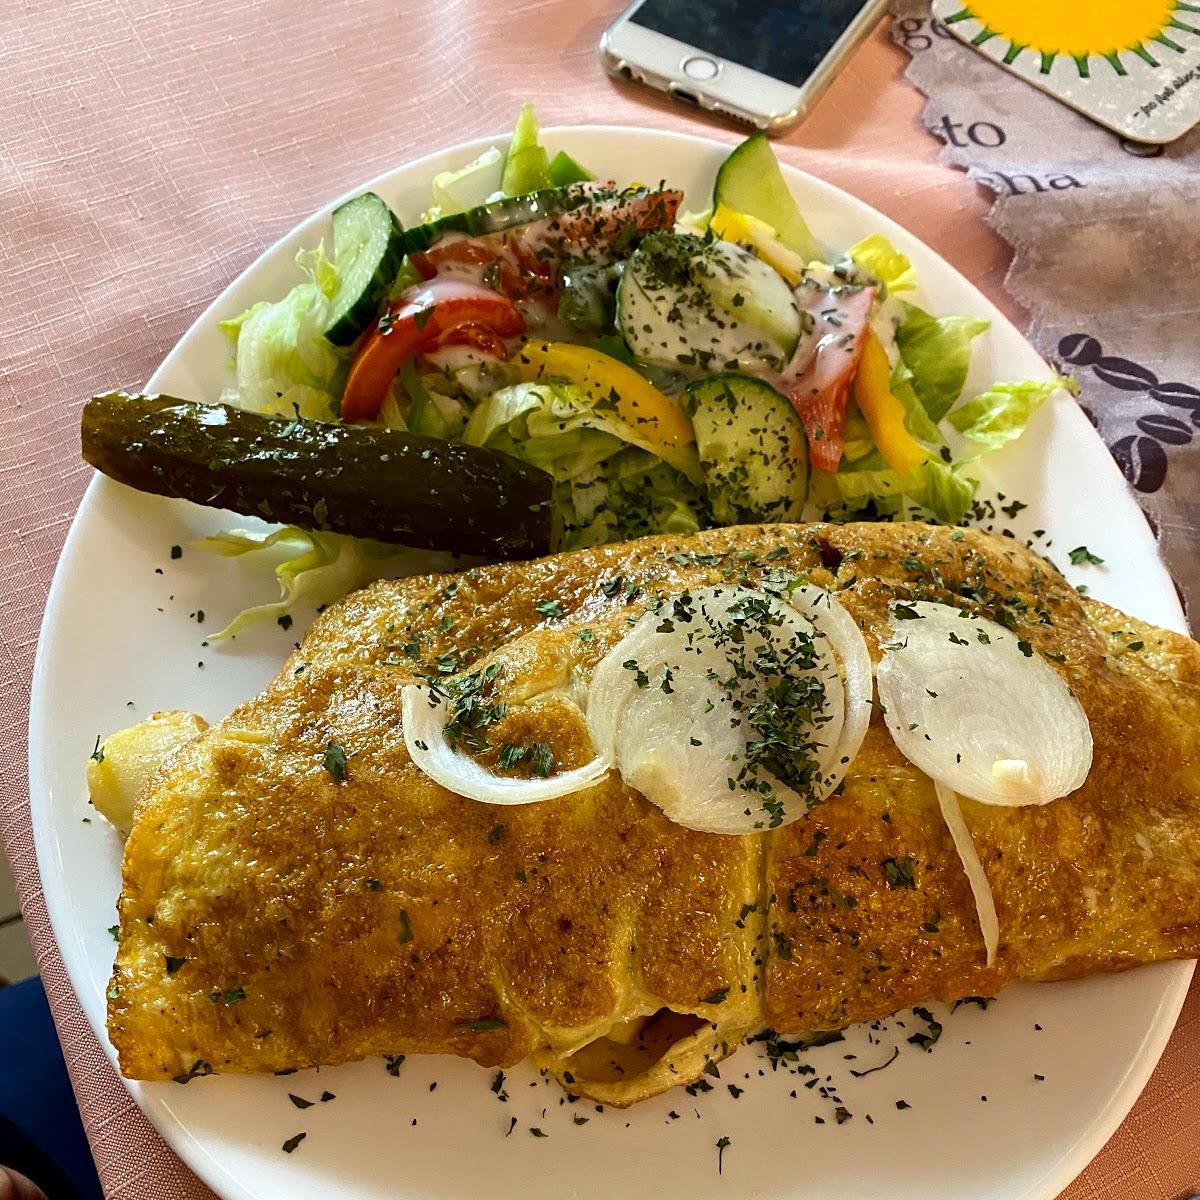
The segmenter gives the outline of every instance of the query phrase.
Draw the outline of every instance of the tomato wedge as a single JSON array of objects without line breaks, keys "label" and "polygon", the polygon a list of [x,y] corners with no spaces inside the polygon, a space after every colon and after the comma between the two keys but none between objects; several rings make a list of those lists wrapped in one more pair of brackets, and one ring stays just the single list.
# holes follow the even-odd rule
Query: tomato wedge
[{"label": "tomato wedge", "polygon": [[378,415],[395,375],[406,360],[447,340],[457,331],[470,327],[463,339],[477,345],[484,341],[492,353],[503,338],[519,336],[527,330],[525,320],[510,300],[485,286],[450,278],[441,278],[411,287],[394,300],[376,326],[366,334],[353,359],[342,400],[341,419],[348,422],[372,419]]},{"label": "tomato wedge", "polygon": [[598,193],[598,197],[573,209],[495,233],[473,237],[449,235],[426,250],[410,255],[412,263],[425,279],[431,279],[447,271],[493,267],[497,289],[514,300],[555,299],[559,293],[563,263],[583,259],[597,261],[632,248],[639,237],[654,230],[671,228],[683,193],[665,190],[614,194]]},{"label": "tomato wedge", "polygon": [[796,300],[812,316],[817,340],[814,348],[808,338],[801,341],[801,358],[793,359],[776,384],[787,395],[806,428],[812,465],[826,471],[836,471],[842,455],[847,402],[851,385],[859,366],[876,289],[870,286],[855,290],[816,286],[798,291]]}]

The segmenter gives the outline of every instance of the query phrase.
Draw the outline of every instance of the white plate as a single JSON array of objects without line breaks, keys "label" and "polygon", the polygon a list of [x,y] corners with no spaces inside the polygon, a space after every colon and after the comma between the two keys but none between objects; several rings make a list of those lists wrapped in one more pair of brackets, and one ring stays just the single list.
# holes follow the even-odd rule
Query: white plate
[{"label": "white plate", "polygon": [[[834,1103],[747,1048],[723,1065],[714,1090],[695,1099],[678,1090],[623,1113],[563,1103],[560,1091],[522,1067],[509,1073],[507,1104],[489,1089],[492,1074],[451,1057],[409,1059],[392,1078],[379,1059],[285,1078],[213,1078],[189,1084],[130,1084],[134,1097],[170,1144],[222,1197],[294,1200],[338,1195],[345,1198],[581,1200],[698,1200],[714,1197],[826,1200],[1029,1200],[1054,1196],[1100,1148],[1135,1100],[1163,1049],[1185,994],[1193,964],[1176,963],[1072,983],[1010,989],[986,1012],[970,1006],[954,1013],[933,1053],[923,1053],[893,1022],[870,1043],[866,1029],[803,1057],[833,1081],[852,1120],[836,1125]],[[202,635],[252,600],[270,599],[274,584],[262,567],[187,550],[174,562],[169,549],[231,522],[210,511],[139,495],[97,478],[84,499],[58,566],[39,646],[30,732],[32,817],[47,904],[67,970],[102,1045],[120,851],[116,835],[99,819],[88,823],[83,766],[96,738],[160,708],[187,707],[215,719],[267,683],[300,631],[269,625],[223,649],[201,647]],[[995,487],[1030,504],[1011,525],[1023,536],[1044,528],[1061,563],[1070,547],[1085,543],[1107,559],[1107,567],[1067,568],[1072,578],[1135,615],[1184,630],[1174,590],[1143,519],[1104,447],[1074,404],[1064,397],[1038,414],[1025,438],[994,460]],[[1047,368],[1009,322],[968,282],[896,224],[820,180],[789,170],[789,178],[819,238],[841,248],[870,232],[883,232],[913,259],[923,288],[918,300],[936,311],[986,314],[994,326],[977,344],[970,386],[1047,374]],[[227,379],[228,348],[214,323],[257,299],[281,295],[294,280],[293,253],[327,235],[327,211],[310,219],[264,254],[193,326],[149,383],[152,389],[197,399],[214,398]],[[546,141],[618,180],[669,180],[701,207],[727,147],[706,140],[650,131],[585,128],[547,132]],[[465,162],[488,142],[428,156],[369,185],[409,219],[425,205],[433,172]],[[857,1080],[848,1071],[882,1063],[895,1044],[902,1052],[889,1069]],[[313,1100],[326,1088],[338,1099],[300,1111],[288,1101],[288,1091]],[[304,1130],[309,1136],[291,1156],[280,1152],[283,1140]],[[716,1141],[731,1138],[719,1178]],[[725,1084],[747,1088],[735,1101]]]}]

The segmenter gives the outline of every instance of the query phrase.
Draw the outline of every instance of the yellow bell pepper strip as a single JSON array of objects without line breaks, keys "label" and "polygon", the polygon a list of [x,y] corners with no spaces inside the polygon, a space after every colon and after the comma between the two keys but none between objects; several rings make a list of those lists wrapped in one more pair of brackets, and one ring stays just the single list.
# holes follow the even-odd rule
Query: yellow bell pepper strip
[{"label": "yellow bell pepper strip", "polygon": [[709,227],[719,238],[749,246],[759,258],[773,268],[793,287],[802,279],[807,265],[806,260],[779,240],[772,226],[757,218],[734,210],[723,204],[718,204],[709,222]]},{"label": "yellow bell pepper strip", "polygon": [[877,447],[888,466],[897,471],[904,472],[919,466],[930,458],[930,454],[904,426],[905,411],[901,402],[892,394],[889,384],[891,371],[886,351],[876,335],[869,328],[864,331],[861,358],[853,384],[854,398],[869,427]]},{"label": "yellow bell pepper strip", "polygon": [[614,408],[618,417],[638,433],[646,443],[668,449],[686,446],[696,441],[691,423],[679,404],[655,387],[634,369],[603,353],[585,346],[559,342],[529,341],[516,352],[511,361],[523,381],[532,382],[559,380],[579,387],[596,405],[607,404]]}]

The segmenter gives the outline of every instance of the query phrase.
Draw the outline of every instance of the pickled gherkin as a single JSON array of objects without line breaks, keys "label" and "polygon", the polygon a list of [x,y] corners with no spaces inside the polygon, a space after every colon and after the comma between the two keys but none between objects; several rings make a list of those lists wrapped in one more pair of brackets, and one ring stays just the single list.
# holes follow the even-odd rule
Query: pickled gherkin
[{"label": "pickled gherkin", "polygon": [[83,408],[81,427],[82,456],[102,473],[142,491],[183,499],[313,531],[328,531],[417,547],[499,558],[535,557],[555,549],[552,476],[501,452],[375,426],[347,425],[262,415],[224,404],[204,404],[168,397],[114,392],[93,397]]}]

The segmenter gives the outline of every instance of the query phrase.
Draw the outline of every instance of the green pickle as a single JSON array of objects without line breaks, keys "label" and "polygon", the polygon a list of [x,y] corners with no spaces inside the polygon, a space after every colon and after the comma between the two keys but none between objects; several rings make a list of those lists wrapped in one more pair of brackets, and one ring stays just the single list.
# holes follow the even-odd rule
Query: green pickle
[{"label": "green pickle", "polygon": [[501,452],[375,426],[339,424],[262,415],[224,404],[203,404],[167,397],[114,392],[95,396],[84,406],[81,424],[82,456],[99,471],[135,489],[255,516],[271,522],[425,548],[498,558],[526,558],[551,553],[556,541],[552,476]]}]

